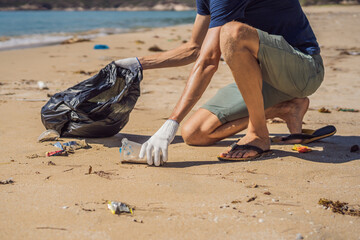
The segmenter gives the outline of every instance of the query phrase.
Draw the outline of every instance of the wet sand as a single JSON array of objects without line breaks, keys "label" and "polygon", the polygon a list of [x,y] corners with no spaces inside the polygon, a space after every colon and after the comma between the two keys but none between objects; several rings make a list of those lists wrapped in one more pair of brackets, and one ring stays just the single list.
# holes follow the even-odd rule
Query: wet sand
[{"label": "wet sand", "polygon": [[[325,81],[317,92],[310,97],[310,109],[304,120],[304,128],[314,129],[327,125],[335,125],[338,131],[335,136],[308,145],[314,151],[304,154],[291,151],[292,145],[272,145],[273,155],[257,161],[224,163],[217,160],[216,155],[244,133],[243,132],[209,147],[190,147],[183,142],[179,132],[174,142],[169,149],[169,161],[162,169],[143,165],[124,165],[119,162],[119,147],[123,137],[143,143],[160,127],[170,113],[182,91],[192,66],[168,69],[146,70],[141,87],[142,93],[126,127],[113,138],[87,139],[92,148],[79,150],[67,157],[42,158],[46,152],[56,149],[48,143],[37,143],[37,138],[44,130],[40,116],[40,110],[50,95],[63,90],[89,77],[78,71],[96,72],[112,60],[149,54],[148,48],[155,44],[164,50],[174,48],[191,36],[191,25],[146,30],[141,32],[107,36],[89,42],[0,52],[0,181],[12,178],[14,184],[0,185],[0,239],[221,239],[296,239],[298,234],[307,239],[360,239],[360,218],[334,213],[317,204],[320,198],[325,198],[347,202],[353,207],[360,208],[360,152],[350,152],[351,145],[360,145],[359,113],[336,111],[337,107],[360,109],[360,56],[348,54],[360,51],[360,6],[345,7],[310,7],[305,9],[320,44],[325,66]],[[227,66],[222,63],[207,90],[193,111],[215,94],[218,89],[233,81]],[[113,216],[106,206],[106,200],[123,201],[135,207],[134,215]],[[268,123],[271,135],[288,134],[285,123]],[[94,44],[108,44],[111,50],[93,50]],[[44,81],[50,89],[38,90],[37,81]],[[321,113],[316,110],[322,107],[329,109],[332,113]],[[91,165],[93,174],[87,174]],[[48,165],[49,160],[56,164]]]}]

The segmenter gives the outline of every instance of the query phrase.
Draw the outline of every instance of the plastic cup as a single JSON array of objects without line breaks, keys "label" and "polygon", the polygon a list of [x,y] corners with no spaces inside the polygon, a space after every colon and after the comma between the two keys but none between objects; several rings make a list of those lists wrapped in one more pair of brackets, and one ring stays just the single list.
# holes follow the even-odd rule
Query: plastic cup
[{"label": "plastic cup", "polygon": [[146,163],[146,159],[141,159],[140,160],[139,155],[141,148],[141,144],[131,141],[126,138],[122,139],[122,145],[120,149],[121,162],[122,161],[145,161]]},{"label": "plastic cup", "polygon": [[[139,156],[141,149],[142,144],[137,143],[129,140],[127,138],[123,138],[121,142],[122,142],[122,145],[120,149],[119,148],[120,154],[120,159],[122,163],[128,163],[147,164],[146,156],[143,158],[139,158]],[[162,155],[161,158],[160,164],[163,165]]]}]

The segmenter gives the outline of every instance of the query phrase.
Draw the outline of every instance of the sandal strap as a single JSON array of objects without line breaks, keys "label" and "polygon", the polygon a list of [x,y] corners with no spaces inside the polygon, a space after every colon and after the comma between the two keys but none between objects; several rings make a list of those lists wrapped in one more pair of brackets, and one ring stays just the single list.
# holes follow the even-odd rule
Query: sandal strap
[{"label": "sandal strap", "polygon": [[238,141],[240,141],[241,138],[238,138],[237,140],[232,143],[229,147],[231,147],[231,151],[230,149],[231,152],[232,148],[236,146]]},{"label": "sandal strap", "polygon": [[244,144],[246,145],[240,145],[236,144],[233,146],[232,147],[230,151],[241,150],[251,150],[255,151],[259,154],[263,153],[265,151],[260,148],[252,145]]}]

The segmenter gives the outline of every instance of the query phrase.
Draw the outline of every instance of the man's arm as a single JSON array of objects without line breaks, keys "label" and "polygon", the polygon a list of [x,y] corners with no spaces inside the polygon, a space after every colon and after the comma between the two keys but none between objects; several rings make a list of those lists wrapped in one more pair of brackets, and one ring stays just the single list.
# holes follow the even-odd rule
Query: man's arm
[{"label": "man's arm", "polygon": [[206,89],[218,67],[219,61],[221,56],[220,45],[220,33],[221,27],[216,27],[208,30],[207,34],[204,41],[202,45],[201,51],[192,70],[186,85],[181,97],[177,103],[172,113],[169,118],[176,121],[176,122],[180,123],[200,98]]},{"label": "man's arm", "polygon": [[210,20],[210,16],[197,15],[193,27],[191,39],[187,43],[183,44],[176,48],[168,51],[156,54],[138,58],[141,64],[143,69],[152,69],[157,68],[174,67],[181,66],[189,64],[195,61],[199,55],[200,50],[207,32]]},{"label": "man's arm", "polygon": [[155,164],[155,166],[160,166],[160,152],[162,153],[164,162],[166,162],[168,158],[168,146],[173,140],[177,131],[179,124],[199,99],[207,87],[214,73],[216,72],[221,54],[219,42],[220,27],[209,29],[202,45],[200,54],[192,70],[183,93],[170,117],[156,133],[146,142],[142,146],[139,156],[142,159],[146,154],[147,161],[149,165]]}]

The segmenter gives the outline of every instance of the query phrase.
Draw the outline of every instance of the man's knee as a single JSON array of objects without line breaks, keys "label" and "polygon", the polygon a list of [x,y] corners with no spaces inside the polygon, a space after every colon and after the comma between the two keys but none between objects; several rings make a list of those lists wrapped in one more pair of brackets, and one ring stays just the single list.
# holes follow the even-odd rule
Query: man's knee
[{"label": "man's knee", "polygon": [[221,51],[225,59],[230,58],[236,53],[240,52],[244,50],[250,50],[252,53],[251,45],[252,47],[251,41],[255,39],[253,34],[257,34],[256,29],[255,29],[248,25],[240,22],[233,21],[228,23],[221,27],[220,39],[220,43]]},{"label": "man's knee", "polygon": [[190,122],[186,122],[186,123],[182,125],[181,130],[181,134],[183,139],[186,144],[190,145],[199,146],[210,145],[213,143],[209,141],[208,134],[200,129],[201,128],[196,126]]},{"label": "man's knee", "polygon": [[223,40],[228,41],[237,41],[246,40],[248,39],[251,32],[252,27],[251,27],[248,25],[240,22],[232,21],[233,22],[229,22],[222,26],[220,36]]}]

